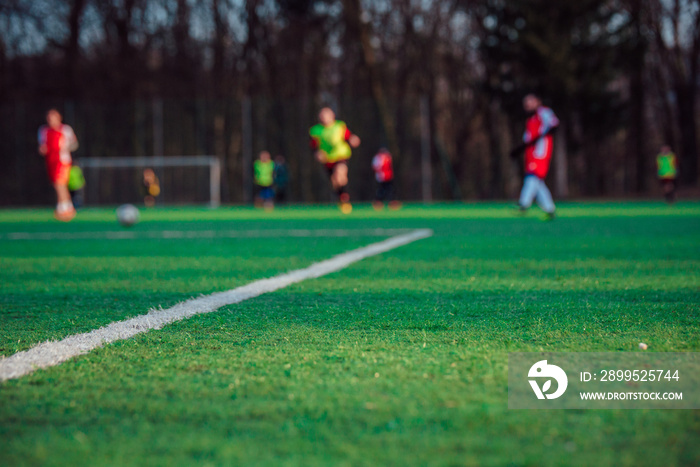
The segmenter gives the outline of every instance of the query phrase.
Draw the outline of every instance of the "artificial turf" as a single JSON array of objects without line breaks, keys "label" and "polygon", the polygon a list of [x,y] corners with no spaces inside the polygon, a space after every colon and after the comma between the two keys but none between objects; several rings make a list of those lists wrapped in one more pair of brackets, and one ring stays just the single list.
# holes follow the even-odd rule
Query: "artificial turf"
[{"label": "artificial turf", "polygon": [[[641,340],[649,344],[649,351],[700,352],[700,203],[689,202],[670,207],[654,203],[615,203],[563,204],[554,223],[517,217],[503,204],[405,206],[401,211],[377,213],[362,205],[345,217],[331,206],[290,207],[268,212],[229,207],[216,210],[186,208],[145,211],[130,240],[9,240],[10,233],[119,231],[111,210],[85,210],[70,225],[51,222],[49,210],[0,210],[0,355],[7,356],[44,340],[64,337],[205,293],[227,289],[312,263],[382,239],[367,229],[432,228],[435,236],[362,261],[334,274],[295,285],[102,348],[54,368],[0,384],[0,463],[9,465],[122,464],[251,464],[622,465],[690,465],[700,463],[700,410],[603,410],[520,411],[507,409],[507,358],[510,351],[634,351]],[[345,237],[201,238],[159,239],[139,237],[139,232],[262,230],[270,229],[346,229],[358,233]]]}]

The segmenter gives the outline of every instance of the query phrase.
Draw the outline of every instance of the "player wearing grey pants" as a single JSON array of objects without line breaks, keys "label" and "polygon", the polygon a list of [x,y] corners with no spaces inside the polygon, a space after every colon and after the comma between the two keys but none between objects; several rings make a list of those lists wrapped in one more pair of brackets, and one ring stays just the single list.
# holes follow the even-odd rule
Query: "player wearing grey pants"
[{"label": "player wearing grey pants", "polygon": [[521,209],[525,209],[529,208],[534,200],[536,200],[541,209],[547,213],[552,215],[555,211],[555,205],[550,192],[544,181],[534,174],[530,174],[525,177],[519,200],[519,205]]},{"label": "player wearing grey pants", "polygon": [[528,94],[523,100],[523,107],[529,115],[523,137],[523,143],[511,152],[511,157],[517,157],[524,149],[525,155],[525,177],[519,201],[520,212],[526,211],[535,199],[546,214],[546,220],[554,219],[555,206],[551,194],[544,181],[549,169],[552,157],[553,141],[552,134],[559,125],[559,120],[551,109],[542,105],[541,99],[533,94]]}]

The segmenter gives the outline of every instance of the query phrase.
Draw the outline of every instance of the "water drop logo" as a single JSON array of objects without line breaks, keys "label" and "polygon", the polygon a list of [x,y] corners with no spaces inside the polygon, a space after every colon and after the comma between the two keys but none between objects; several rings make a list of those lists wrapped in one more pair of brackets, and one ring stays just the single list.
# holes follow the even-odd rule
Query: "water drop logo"
[{"label": "water drop logo", "polygon": [[[530,379],[529,382],[538,399],[555,399],[564,394],[568,385],[568,379],[565,372],[559,367],[555,365],[548,364],[545,359],[534,364],[530,369],[528,373],[528,378],[548,378],[544,383],[541,390],[537,381]],[[557,390],[550,394],[546,393],[551,389],[552,383],[552,379],[556,380],[557,384]]]}]

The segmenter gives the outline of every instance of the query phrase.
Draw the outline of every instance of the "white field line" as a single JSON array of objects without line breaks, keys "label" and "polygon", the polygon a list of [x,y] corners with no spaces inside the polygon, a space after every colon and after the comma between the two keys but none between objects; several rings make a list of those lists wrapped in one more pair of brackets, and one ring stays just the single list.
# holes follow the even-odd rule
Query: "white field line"
[{"label": "white field line", "polygon": [[114,322],[101,328],[85,333],[73,335],[58,341],[51,341],[39,344],[26,351],[22,351],[0,360],[0,381],[18,378],[39,369],[56,365],[109,343],[129,338],[152,329],[160,329],[166,325],[199,314],[214,312],[221,307],[237,303],[308,279],[317,278],[341,270],[353,263],[361,260],[431,236],[433,231],[427,229],[420,229],[344,253],[304,268],[254,282],[228,291],[216,293],[186,301],[167,309],[153,309],[146,314],[122,321]]},{"label": "white field line", "polygon": [[0,240],[74,240],[107,239],[113,240],[126,239],[182,239],[215,238],[267,238],[272,237],[276,238],[291,237],[348,237],[397,235],[411,231],[411,229],[389,229],[377,228],[375,229],[272,229],[250,230],[170,230],[148,231],[102,231],[80,232],[13,232],[0,234]]}]

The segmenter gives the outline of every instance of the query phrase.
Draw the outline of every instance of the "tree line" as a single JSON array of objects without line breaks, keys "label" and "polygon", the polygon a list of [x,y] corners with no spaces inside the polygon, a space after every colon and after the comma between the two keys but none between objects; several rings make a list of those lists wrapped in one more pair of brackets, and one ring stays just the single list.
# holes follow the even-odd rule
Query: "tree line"
[{"label": "tree line", "polygon": [[[519,188],[520,164],[509,159],[509,149],[520,141],[525,116],[520,101],[527,92],[537,92],[564,122],[556,138],[556,153],[551,178],[558,197],[647,195],[656,191],[654,157],[661,144],[669,144],[679,154],[681,182],[688,187],[698,185],[698,67],[700,59],[700,8],[696,0],[580,0],[574,3],[539,0],[203,0],[0,0],[0,135],[5,143],[0,202],[7,204],[42,203],[48,196],[35,146],[36,130],[48,106],[59,106],[82,141],[78,156],[144,156],[159,150],[165,155],[212,154],[224,164],[223,201],[240,202],[251,198],[243,181],[249,168],[246,153],[266,149],[287,156],[292,177],[291,198],[297,201],[328,200],[327,184],[308,147],[308,131],[321,105],[331,105],[364,141],[350,165],[351,192],[356,200],[372,196],[371,158],[379,147],[387,146],[394,155],[399,193],[405,199],[420,199],[427,155],[431,193],[434,199],[493,199],[513,196]],[[153,126],[160,105],[163,127],[162,142]]]}]

